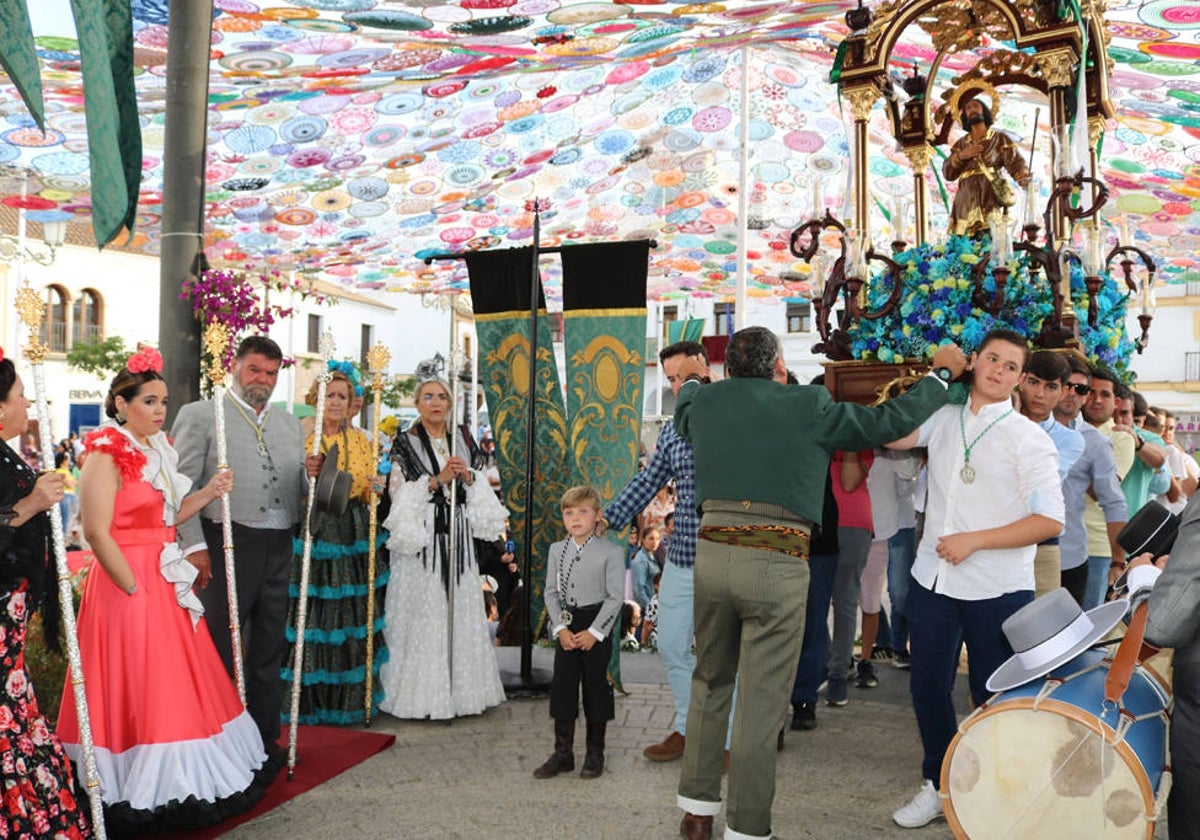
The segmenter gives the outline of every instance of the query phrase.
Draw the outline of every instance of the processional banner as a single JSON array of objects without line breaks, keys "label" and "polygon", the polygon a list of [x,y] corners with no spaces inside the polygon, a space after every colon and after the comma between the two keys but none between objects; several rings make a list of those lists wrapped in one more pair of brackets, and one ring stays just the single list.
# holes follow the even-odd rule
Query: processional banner
[{"label": "processional banner", "polygon": [[646,289],[649,241],[573,245],[562,249],[564,338],[567,378],[567,399],[572,483],[593,485],[606,502],[611,501],[626,485],[638,469],[646,338]]},{"label": "processional banner", "polygon": [[[530,362],[530,311],[533,264],[533,248],[471,252],[466,255],[480,355],[480,380],[488,405],[502,487],[501,499],[510,513],[511,530],[520,563],[525,540],[526,506],[525,490]],[[534,477],[532,489],[532,541],[530,571],[531,622],[536,632],[542,616],[546,561],[551,544],[563,535],[559,500],[569,485],[568,430],[544,296],[539,282],[538,293],[537,348],[533,399],[536,418],[534,448]]]}]

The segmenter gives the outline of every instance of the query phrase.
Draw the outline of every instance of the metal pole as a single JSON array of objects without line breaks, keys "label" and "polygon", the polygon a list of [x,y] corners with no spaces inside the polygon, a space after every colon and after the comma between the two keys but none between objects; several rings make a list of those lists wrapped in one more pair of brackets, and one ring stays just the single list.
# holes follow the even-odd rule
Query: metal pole
[{"label": "metal pole", "polygon": [[[63,535],[63,523],[59,506],[55,505],[47,512],[50,520],[62,620],[70,670],[70,678],[78,723],[82,765],[89,799],[93,833],[100,840],[106,837],[100,788],[101,781],[96,760],[78,638],[73,594]],[[32,367],[43,471],[54,470],[54,455],[49,406],[46,393],[44,362],[48,349],[40,340],[39,332],[44,310],[43,304],[26,282],[17,293],[16,309],[29,331],[29,343],[24,352]]]},{"label": "metal pole", "polygon": [[[299,586],[299,599],[295,617],[295,629],[296,637],[293,661],[293,677],[291,689],[290,706],[288,763],[288,780],[294,779],[297,750],[299,710],[303,668],[304,636],[306,629],[312,541],[311,521],[314,504],[317,478],[310,476],[308,480],[308,491],[306,512],[304,520],[304,539]],[[323,417],[327,386],[333,377],[327,362],[332,361],[335,349],[332,333],[326,329],[320,341],[321,362],[320,369],[316,377],[318,384],[314,432],[310,454],[319,456],[323,438]]]},{"label": "metal pole", "polygon": [[[450,497],[449,506],[449,556],[442,559],[447,565],[447,661],[451,700],[451,716],[454,712],[453,689],[454,598],[457,581],[456,576],[459,560],[458,495],[458,481],[453,477],[447,486]],[[449,457],[456,457],[459,449],[460,431],[458,427],[458,411],[457,398],[459,389],[458,376],[458,332],[457,310],[453,296],[450,300],[450,335],[447,377],[450,387],[450,400],[447,432],[451,435]]]},{"label": "metal pole", "polygon": [[179,298],[183,281],[198,273],[198,257],[203,253],[205,153],[209,64],[214,0],[169,0],[168,51],[170,58],[167,69],[159,313],[159,344],[164,360],[164,375],[172,397],[167,425],[171,423],[179,406],[200,399],[200,329],[188,302]]},{"label": "metal pole", "polygon": [[748,158],[749,152],[749,49],[744,46],[741,50],[741,74],[739,115],[740,119],[739,146],[738,232],[737,236],[738,264],[736,286],[734,321],[738,331],[746,326],[746,320],[748,260],[747,254],[748,208],[748,195],[750,182]]},{"label": "metal pole", "polygon": [[541,289],[539,262],[540,228],[540,202],[535,198],[532,203],[533,219],[529,355],[529,377],[527,391],[527,427],[525,477],[525,513],[524,520],[522,577],[524,581],[523,594],[525,603],[520,662],[520,674],[522,681],[528,684],[532,681],[532,653],[533,637],[531,608],[532,602],[532,584],[531,571],[532,557],[536,422],[536,396],[538,341],[538,313],[539,293]]},{"label": "metal pole", "polygon": [[[379,495],[374,489],[374,483],[377,479],[378,471],[372,477],[372,489],[369,506],[367,597],[365,692],[365,726],[370,728],[373,709],[374,624],[375,620],[376,560],[376,547],[378,524],[378,506]],[[381,342],[377,342],[367,354],[368,367],[372,375],[373,406],[371,427],[371,443],[373,460],[378,464],[380,456],[380,431],[381,397],[385,377],[390,361],[390,352]]]},{"label": "metal pole", "polygon": [[[240,617],[237,594],[235,552],[232,527],[231,498],[228,492],[221,495],[223,550],[226,575],[227,598],[235,681],[239,697],[244,707],[246,703],[245,679]],[[204,336],[205,344],[212,362],[206,373],[212,386],[214,413],[214,428],[217,447],[217,472],[228,470],[227,443],[225,424],[225,384],[228,374],[223,365],[224,356],[229,347],[230,337],[225,325],[211,322],[206,328]]]}]

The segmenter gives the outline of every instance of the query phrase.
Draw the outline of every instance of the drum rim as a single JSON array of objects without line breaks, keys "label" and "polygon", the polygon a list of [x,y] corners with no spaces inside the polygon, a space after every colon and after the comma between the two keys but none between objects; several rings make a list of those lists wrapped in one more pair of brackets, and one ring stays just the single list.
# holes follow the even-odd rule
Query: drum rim
[{"label": "drum rim", "polygon": [[[960,723],[958,730],[946,750],[939,776],[939,793],[943,795],[943,811],[949,826],[957,837],[969,837],[954,808],[949,776],[951,760],[960,741],[969,729],[981,720],[1005,710],[1033,710],[1036,702],[1037,711],[1048,711],[1078,722],[1100,735],[1131,770],[1135,766],[1142,768],[1142,776],[1134,775],[1142,796],[1144,809],[1142,817],[1147,829],[1145,839],[1152,840],[1156,823],[1153,817],[1155,810],[1155,793],[1150,786],[1149,777],[1139,758],[1126,740],[1114,744],[1115,730],[1095,716],[1086,717],[1078,705],[1048,697],[1038,700],[1034,697],[1016,697],[978,707]],[[1150,678],[1150,682],[1161,691],[1157,680]]]}]

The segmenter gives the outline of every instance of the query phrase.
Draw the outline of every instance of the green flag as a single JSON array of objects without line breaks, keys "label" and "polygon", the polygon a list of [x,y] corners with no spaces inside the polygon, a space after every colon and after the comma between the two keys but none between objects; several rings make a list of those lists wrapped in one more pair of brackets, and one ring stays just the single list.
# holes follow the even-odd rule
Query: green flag
[{"label": "green flag", "polygon": [[131,0],[71,0],[80,50],[91,175],[93,228],[97,244],[102,247],[112,242],[125,227],[132,231],[137,208],[142,162],[142,147],[133,71],[133,42]]},{"label": "green flag", "polygon": [[25,0],[0,0],[0,64],[13,82],[39,128],[44,129],[44,105],[39,62],[37,58],[30,20]]}]

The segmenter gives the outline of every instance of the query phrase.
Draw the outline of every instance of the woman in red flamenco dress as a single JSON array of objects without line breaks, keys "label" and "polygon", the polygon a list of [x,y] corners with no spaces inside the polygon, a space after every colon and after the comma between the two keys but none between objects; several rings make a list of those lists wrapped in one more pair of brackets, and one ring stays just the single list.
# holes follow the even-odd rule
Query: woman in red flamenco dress
[{"label": "woman in red flamenco dress", "polygon": [[[174,526],[232,487],[232,473],[220,473],[204,488],[188,495],[190,481],[176,471],[177,456],[163,432],[167,392],[157,351],[146,349],[134,355],[113,381],[106,402],[106,413],[117,421],[90,433],[80,487],[83,529],[97,560],[88,573],[77,623],[83,672],[107,829],[120,837],[200,828],[249,810],[259,800],[279,765],[269,761],[255,723],[242,705],[202,621],[203,608],[191,588],[198,572],[185,560],[175,541]],[[68,675],[58,733],[77,767],[81,762],[79,728]]]}]

